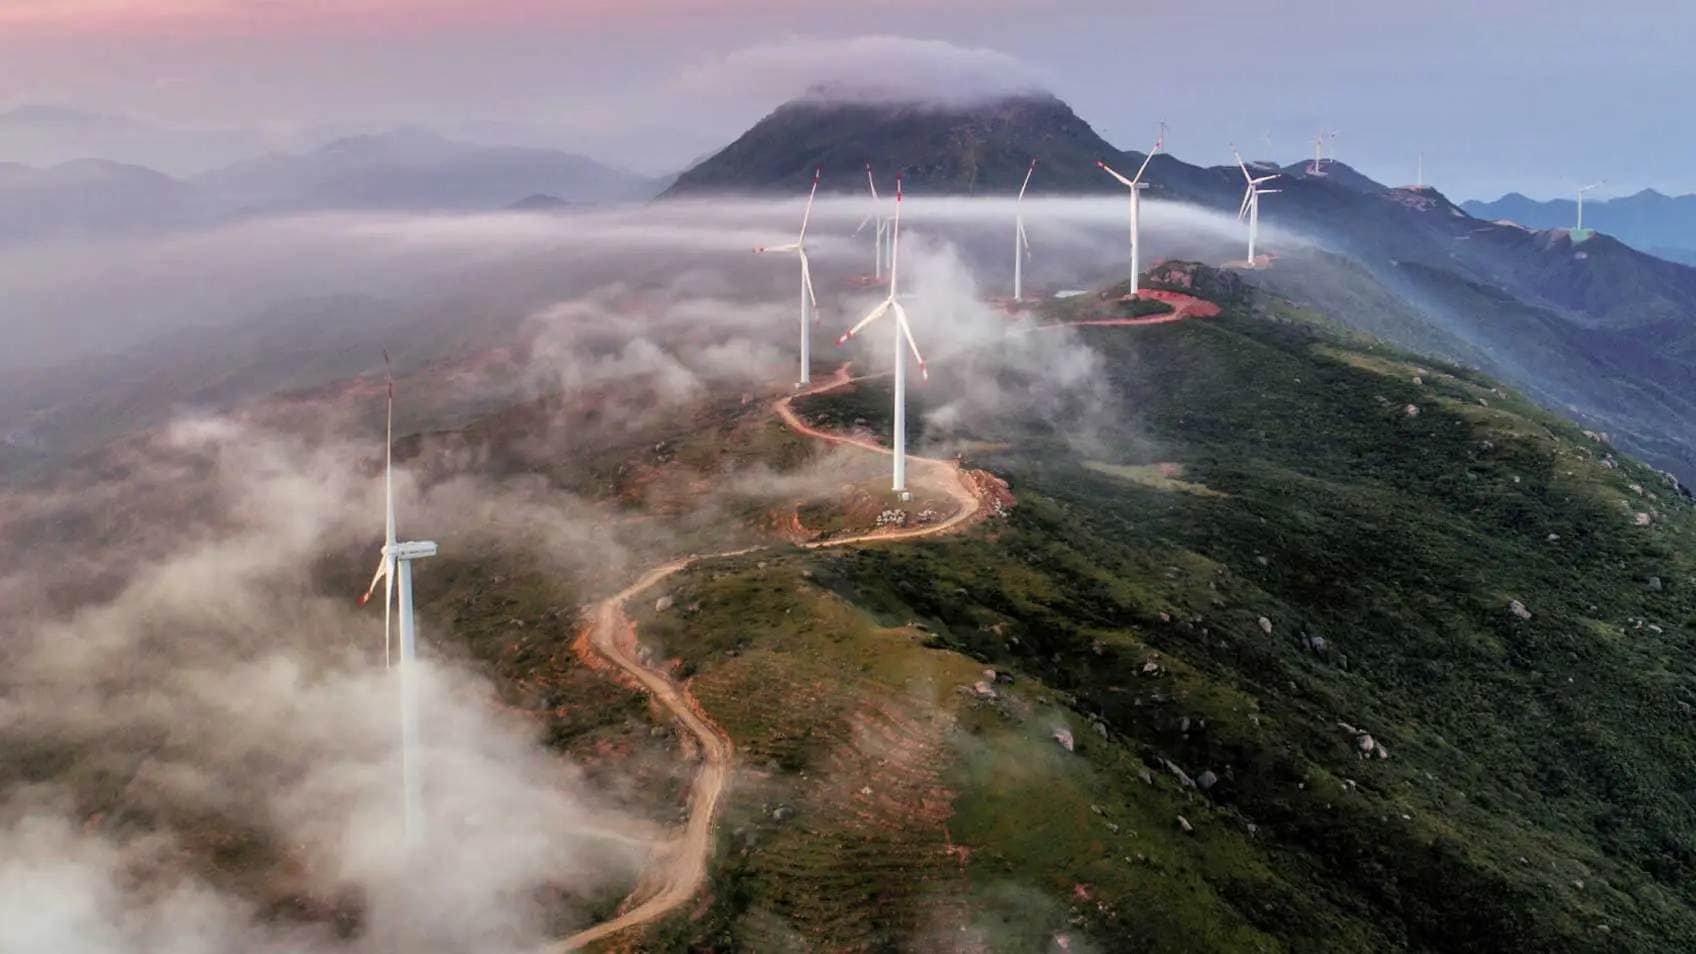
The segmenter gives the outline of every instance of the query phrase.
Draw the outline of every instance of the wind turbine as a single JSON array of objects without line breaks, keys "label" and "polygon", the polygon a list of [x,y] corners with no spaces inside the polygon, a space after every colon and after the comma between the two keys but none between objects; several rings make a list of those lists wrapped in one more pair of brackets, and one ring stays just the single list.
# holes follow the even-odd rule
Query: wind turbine
[{"label": "wind turbine", "polygon": [[1232,146],[1233,154],[1245,178],[1246,188],[1239,212],[1239,221],[1247,220],[1249,228],[1247,268],[1256,268],[1255,248],[1258,234],[1258,203],[1260,195],[1276,193],[1280,191],[1259,188],[1264,183],[1279,177],[1276,173],[1257,178],[1251,176],[1235,147]]},{"label": "wind turbine", "polygon": [[897,189],[890,241],[890,289],[888,297],[864,318],[836,340],[839,347],[886,313],[893,312],[897,326],[894,341],[893,456],[893,478],[892,489],[904,499],[910,498],[905,485],[906,467],[906,441],[905,408],[906,376],[904,343],[910,348],[923,379],[928,379],[928,372],[910,328],[906,312],[896,297],[900,208],[902,195],[901,178],[898,174],[896,179]]},{"label": "wind turbine", "polygon": [[1147,188],[1147,183],[1142,181],[1142,177],[1155,154],[1163,147],[1165,124],[1161,123],[1156,142],[1133,178],[1128,179],[1098,160],[1097,166],[1130,189],[1129,224],[1130,250],[1130,295],[1134,297],[1139,293],[1139,236],[1140,190]]},{"label": "wind turbine", "polygon": [[1013,302],[1022,301],[1022,265],[1024,258],[1029,257],[1029,244],[1022,218],[1022,201],[1025,194],[1037,160],[1032,157],[1016,202],[1016,226],[1014,246]]},{"label": "wind turbine", "polygon": [[873,211],[865,216],[855,230],[856,236],[869,223],[875,223],[874,260],[874,278],[880,281],[882,277],[889,223],[882,215],[879,206],[880,200],[875,184],[870,163],[868,161],[866,168],[869,188],[874,205]]},{"label": "wind turbine", "polygon": [[1423,190],[1424,186],[1423,167],[1423,153],[1421,150],[1417,155],[1416,188]]},{"label": "wind turbine", "polygon": [[1314,160],[1309,170],[1310,175],[1323,175],[1322,166],[1325,162],[1334,161],[1334,157],[1328,160],[1324,157],[1324,150],[1329,143],[1333,142],[1339,133],[1336,129],[1328,133],[1321,129],[1314,138]]},{"label": "wind turbine", "polygon": [[1587,192],[1591,191],[1604,184],[1607,180],[1598,180],[1598,181],[1577,190],[1577,219],[1574,231],[1581,231],[1583,227],[1582,224],[1582,219],[1584,196]]},{"label": "wind turbine", "polygon": [[369,600],[379,579],[385,583],[385,659],[388,666],[391,621],[390,608],[397,588],[400,638],[402,789],[403,826],[408,842],[415,842],[423,830],[419,777],[420,765],[417,693],[418,672],[413,607],[411,562],[436,555],[437,545],[433,542],[396,542],[395,513],[392,474],[392,416],[394,396],[392,374],[388,373],[389,360],[386,351],[384,355],[387,383],[387,410],[385,464],[385,540],[376,574],[359,602],[362,606]]},{"label": "wind turbine", "polygon": [[754,248],[755,253],[791,251],[797,253],[800,263],[801,286],[800,293],[800,372],[798,385],[810,384],[810,335],[809,316],[816,311],[817,301],[810,275],[810,267],[804,243],[805,235],[820,176],[820,169],[816,168],[797,242],[780,246]]}]

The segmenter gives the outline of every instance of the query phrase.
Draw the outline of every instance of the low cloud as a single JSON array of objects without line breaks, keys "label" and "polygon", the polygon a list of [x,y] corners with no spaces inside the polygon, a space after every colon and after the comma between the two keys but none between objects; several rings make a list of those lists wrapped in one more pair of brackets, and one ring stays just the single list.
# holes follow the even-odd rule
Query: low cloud
[{"label": "low cloud", "polygon": [[955,106],[1006,96],[1038,92],[1047,87],[1037,71],[1011,55],[987,48],[960,46],[949,42],[889,35],[866,35],[847,39],[798,38],[783,42],[757,45],[732,53],[717,65],[691,72],[685,80],[689,89],[724,95],[811,96],[857,101],[927,102]]}]

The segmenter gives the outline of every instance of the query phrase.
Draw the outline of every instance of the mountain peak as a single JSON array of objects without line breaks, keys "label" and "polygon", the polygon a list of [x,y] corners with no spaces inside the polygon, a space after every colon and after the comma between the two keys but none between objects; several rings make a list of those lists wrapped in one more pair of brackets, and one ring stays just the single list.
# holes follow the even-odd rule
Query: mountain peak
[{"label": "mountain peak", "polygon": [[1016,191],[1033,157],[1039,163],[1033,191],[1103,191],[1106,181],[1095,168],[1096,161],[1122,155],[1061,100],[1041,90],[985,96],[974,101],[936,101],[902,91],[833,84],[783,104],[724,149],[683,173],[667,195],[709,192],[774,192],[806,187],[816,167],[822,170],[821,187],[827,190],[864,192],[867,162],[881,180],[900,172],[915,191],[956,194],[977,194]]}]

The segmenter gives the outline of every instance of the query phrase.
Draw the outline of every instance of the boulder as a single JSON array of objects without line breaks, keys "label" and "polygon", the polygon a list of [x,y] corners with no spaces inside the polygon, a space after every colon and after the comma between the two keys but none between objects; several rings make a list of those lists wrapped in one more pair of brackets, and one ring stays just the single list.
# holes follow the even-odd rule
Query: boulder
[{"label": "boulder", "polygon": [[1073,752],[1075,749],[1075,741],[1071,732],[1065,728],[1056,728],[1052,734],[1053,739],[1068,752]]},{"label": "boulder", "polygon": [[1266,616],[1260,616],[1257,622],[1262,631],[1267,635],[1271,635],[1273,631],[1273,624]]},{"label": "boulder", "polygon": [[1195,778],[1195,784],[1200,790],[1205,791],[1217,784],[1218,778],[1216,774],[1210,770],[1204,770]]},{"label": "boulder", "polygon": [[654,605],[654,609],[656,613],[662,613],[671,609],[674,604],[674,600],[672,596],[667,595],[657,599]]},{"label": "boulder", "polygon": [[1521,601],[1515,599],[1510,601],[1508,608],[1513,615],[1522,620],[1528,620],[1532,618],[1532,614]]}]

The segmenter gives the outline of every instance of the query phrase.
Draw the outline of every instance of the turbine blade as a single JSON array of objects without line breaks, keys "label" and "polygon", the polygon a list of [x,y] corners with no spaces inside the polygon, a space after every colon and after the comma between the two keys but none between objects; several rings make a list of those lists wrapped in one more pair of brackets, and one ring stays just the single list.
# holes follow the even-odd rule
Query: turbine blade
[{"label": "turbine blade", "polygon": [[1251,186],[1245,193],[1239,210],[1238,219],[1240,222],[1246,215],[1255,191]]},{"label": "turbine blade", "polygon": [[1246,180],[1252,181],[1252,177],[1249,173],[1241,156],[1233,143],[1231,149],[1235,159]]},{"label": "turbine blade", "polygon": [[815,198],[820,176],[821,168],[816,166],[811,189],[805,209],[797,244],[804,242],[804,237],[810,217],[810,212]]},{"label": "turbine blade", "polygon": [[1134,181],[1123,176],[1108,166],[1102,161],[1098,160],[1097,164],[1099,168],[1106,172],[1122,184],[1128,187],[1134,188]]},{"label": "turbine blade", "polygon": [[1030,258],[1030,245],[1026,231],[1021,220],[1018,226],[1018,235],[1024,249],[1026,257]]},{"label": "turbine blade", "polygon": [[897,289],[896,278],[898,261],[899,241],[899,231],[901,211],[901,204],[903,196],[903,176],[897,173],[896,180],[895,214],[891,228],[890,275],[891,279],[890,288],[890,300],[893,301]]},{"label": "turbine blade", "polygon": [[808,259],[804,250],[799,250],[802,276],[813,312],[817,312],[817,300],[810,274],[810,267]]},{"label": "turbine blade", "polygon": [[874,321],[892,308],[895,304],[893,298],[883,300],[881,304],[859,322],[838,338],[836,343],[839,346],[845,343]]},{"label": "turbine blade", "polygon": [[1132,181],[1139,182],[1155,154],[1161,150],[1164,138],[1165,125],[1162,121],[1156,141],[1142,163]]},{"label": "turbine blade", "polygon": [[1023,181],[1023,183],[1019,192],[1018,199],[1022,200],[1028,186],[1031,177],[1034,172],[1034,168],[1037,160],[1032,158]]},{"label": "turbine blade", "polygon": [[874,202],[880,200],[875,185],[875,181],[873,177],[871,164],[868,162],[866,165],[866,171],[868,179],[868,183],[872,197]]},{"label": "turbine blade", "polygon": [[[391,647],[393,640],[392,608],[395,600],[393,572],[385,572],[385,606],[384,611],[385,633],[385,669],[391,665]],[[392,570],[393,561],[392,556],[385,555],[385,561],[388,570]]]},{"label": "turbine blade", "polygon": [[396,526],[392,474],[392,424],[394,397],[394,387],[391,364],[386,348],[383,353],[385,364],[386,390],[385,484],[385,545],[392,549],[396,541]]},{"label": "turbine blade", "polygon": [[756,253],[777,252],[783,252],[796,251],[800,249],[799,243],[790,243],[785,245],[756,247],[752,250]]},{"label": "turbine blade", "polygon": [[921,374],[921,379],[928,380],[928,371],[924,360],[917,346],[904,309],[899,303],[895,301],[893,305],[898,326],[914,356]]},{"label": "turbine blade", "polygon": [[868,213],[860,222],[852,234],[857,236],[863,230],[866,225],[872,221],[875,213]]},{"label": "turbine blade", "polygon": [[385,577],[388,566],[388,559],[386,554],[380,557],[377,569],[372,578],[367,590],[358,600],[358,605],[363,606],[369,601],[378,583]]}]

